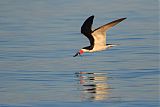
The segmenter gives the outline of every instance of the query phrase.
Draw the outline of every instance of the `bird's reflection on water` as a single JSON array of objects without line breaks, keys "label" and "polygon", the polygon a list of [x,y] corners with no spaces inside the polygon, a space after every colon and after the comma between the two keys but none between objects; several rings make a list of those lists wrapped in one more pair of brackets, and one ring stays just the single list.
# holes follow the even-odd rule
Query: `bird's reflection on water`
[{"label": "bird's reflection on water", "polygon": [[109,89],[110,89],[108,84],[107,83],[107,78],[108,80],[106,73],[94,73],[82,72],[78,72],[77,74],[76,72],[76,76],[78,79],[78,88],[81,92],[81,96],[80,94],[82,100],[85,101],[83,100],[87,101],[85,100],[94,101],[102,101],[107,99],[109,95]]}]

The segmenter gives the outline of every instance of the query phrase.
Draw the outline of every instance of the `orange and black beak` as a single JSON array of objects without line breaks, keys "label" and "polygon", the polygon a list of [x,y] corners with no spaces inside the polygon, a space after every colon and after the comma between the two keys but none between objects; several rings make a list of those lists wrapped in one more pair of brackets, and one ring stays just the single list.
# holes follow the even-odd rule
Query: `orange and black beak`
[{"label": "orange and black beak", "polygon": [[85,52],[81,49],[82,50],[78,50],[80,51],[76,53],[73,57],[75,57],[84,53]]}]

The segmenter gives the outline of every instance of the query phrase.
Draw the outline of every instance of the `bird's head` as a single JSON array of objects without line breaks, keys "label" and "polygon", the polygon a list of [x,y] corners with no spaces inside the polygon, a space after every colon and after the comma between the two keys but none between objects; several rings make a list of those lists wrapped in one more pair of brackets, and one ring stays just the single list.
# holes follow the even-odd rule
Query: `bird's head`
[{"label": "bird's head", "polygon": [[85,50],[81,49],[72,57],[75,57],[79,55],[81,55],[85,52],[83,51]]}]

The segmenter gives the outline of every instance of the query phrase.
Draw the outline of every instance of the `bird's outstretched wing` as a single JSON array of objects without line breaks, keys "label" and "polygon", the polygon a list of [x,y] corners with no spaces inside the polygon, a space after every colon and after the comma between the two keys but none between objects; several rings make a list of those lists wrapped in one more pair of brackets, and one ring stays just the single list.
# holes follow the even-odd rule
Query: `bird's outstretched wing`
[{"label": "bird's outstretched wing", "polygon": [[117,20],[116,20],[106,24],[94,30],[92,33],[94,40],[94,44],[97,45],[106,46],[106,31],[110,28],[114,26],[119,23],[125,19],[127,18],[122,18]]},{"label": "bird's outstretched wing", "polygon": [[104,32],[110,28],[114,26],[122,21],[126,19],[127,18],[121,18],[119,19],[118,19],[109,23],[106,24],[94,30],[93,32],[100,32],[98,31],[103,32]]},{"label": "bird's outstretched wing", "polygon": [[93,45],[94,43],[94,39],[92,35],[91,36],[92,31],[92,27],[94,16],[90,16],[90,17],[86,19],[81,28],[81,33],[85,35],[89,40],[90,41],[90,45]]}]

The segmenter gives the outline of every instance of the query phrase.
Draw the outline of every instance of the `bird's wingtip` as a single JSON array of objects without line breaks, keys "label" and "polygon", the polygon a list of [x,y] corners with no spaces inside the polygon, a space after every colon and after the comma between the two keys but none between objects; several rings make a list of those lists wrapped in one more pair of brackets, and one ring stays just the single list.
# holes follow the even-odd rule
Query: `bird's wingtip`
[{"label": "bird's wingtip", "polygon": [[127,17],[123,17],[125,18],[121,18],[117,20],[120,21],[120,22],[126,19],[127,19]]},{"label": "bird's wingtip", "polygon": [[126,17],[125,17],[121,19],[123,19],[124,20],[128,18]]},{"label": "bird's wingtip", "polygon": [[94,17],[94,15],[89,16],[92,17]]}]

